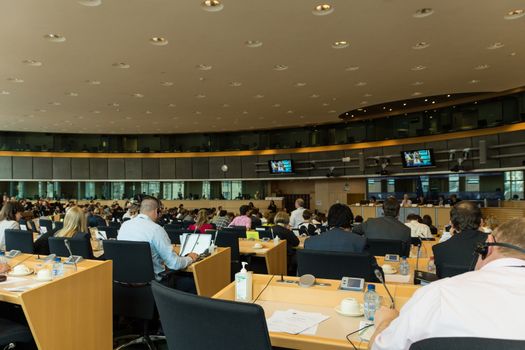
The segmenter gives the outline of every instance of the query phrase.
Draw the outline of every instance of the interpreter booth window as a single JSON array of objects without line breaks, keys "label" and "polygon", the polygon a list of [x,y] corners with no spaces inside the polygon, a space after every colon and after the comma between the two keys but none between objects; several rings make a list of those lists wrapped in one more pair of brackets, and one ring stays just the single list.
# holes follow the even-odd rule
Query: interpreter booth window
[{"label": "interpreter booth window", "polygon": [[504,173],[504,193],[505,199],[516,199],[515,195],[518,199],[524,199],[524,171],[509,171]]},{"label": "interpreter booth window", "polygon": [[163,182],[162,185],[162,198],[166,200],[182,200],[184,197],[184,182],[180,181],[178,182]]},{"label": "interpreter booth window", "polygon": [[94,182],[86,182],[85,185],[85,198],[88,199],[94,199],[96,194],[96,187]]},{"label": "interpreter booth window", "polygon": [[236,199],[239,195],[243,193],[242,190],[242,181],[222,181],[221,186],[222,191],[222,195],[224,199],[229,200]]},{"label": "interpreter booth window", "polygon": [[125,186],[123,182],[112,182],[111,185],[111,198],[116,199],[120,199],[124,198],[125,188]]},{"label": "interpreter booth window", "polygon": [[458,193],[460,188],[460,182],[459,175],[453,174],[455,175],[449,175],[449,192],[452,193]]},{"label": "interpreter booth window", "polygon": [[141,192],[151,196],[158,197],[160,193],[160,182],[156,181],[153,181],[149,182],[141,182]]},{"label": "interpreter booth window", "polygon": [[466,178],[465,192],[479,192],[480,190],[480,180],[479,176],[475,175],[467,175]]},{"label": "interpreter booth window", "polygon": [[209,199],[210,197],[211,189],[211,185],[209,181],[203,181],[202,184],[202,199]]}]

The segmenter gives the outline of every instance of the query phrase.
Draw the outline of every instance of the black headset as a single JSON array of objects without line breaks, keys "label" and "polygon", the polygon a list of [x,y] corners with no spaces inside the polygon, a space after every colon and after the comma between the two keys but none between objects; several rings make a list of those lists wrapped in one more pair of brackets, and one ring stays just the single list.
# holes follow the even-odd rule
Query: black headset
[{"label": "black headset", "polygon": [[525,249],[512,244],[507,243],[493,242],[485,242],[477,245],[474,252],[480,255],[482,260],[484,260],[488,254],[488,250],[489,246],[498,246],[507,248],[515,250],[525,254]]}]

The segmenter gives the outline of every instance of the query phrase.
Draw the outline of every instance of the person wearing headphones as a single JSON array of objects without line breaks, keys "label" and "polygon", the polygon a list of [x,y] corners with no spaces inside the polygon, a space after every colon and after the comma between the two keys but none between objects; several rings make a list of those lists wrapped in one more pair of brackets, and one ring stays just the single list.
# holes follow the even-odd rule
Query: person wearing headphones
[{"label": "person wearing headphones", "polygon": [[125,221],[120,228],[117,238],[119,240],[148,242],[150,244],[154,270],[157,280],[166,285],[183,291],[196,294],[196,288],[192,277],[180,275],[175,276],[171,273],[166,280],[162,275],[166,268],[172,270],[183,270],[198,259],[198,254],[192,252],[183,257],[174,252],[169,237],[164,228],[156,223],[159,217],[160,209],[160,201],[156,198],[147,196],[143,198],[140,203],[140,214],[130,220]]},{"label": "person wearing headphones", "polygon": [[436,281],[417,290],[400,311],[383,307],[375,313],[375,331],[369,342],[369,348],[373,350],[387,349],[392,350],[410,348],[411,344],[427,338],[448,337],[468,337],[525,340],[525,333],[523,329],[523,316],[525,312],[525,224],[525,218],[517,218],[504,223],[475,248],[477,262],[474,271]]},{"label": "person wearing headphones", "polygon": [[22,218],[23,208],[19,202],[15,201],[6,201],[0,211],[0,250],[3,251],[5,250],[5,229],[20,229],[18,221]]}]

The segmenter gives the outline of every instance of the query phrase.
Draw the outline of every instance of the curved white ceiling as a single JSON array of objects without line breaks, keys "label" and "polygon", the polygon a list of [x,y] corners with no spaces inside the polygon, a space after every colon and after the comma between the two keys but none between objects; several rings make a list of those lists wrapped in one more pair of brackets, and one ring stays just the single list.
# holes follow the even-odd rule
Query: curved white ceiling
[{"label": "curved white ceiling", "polygon": [[[525,9],[524,1],[436,0],[432,1],[398,0],[326,1],[335,8],[332,14],[316,17],[311,11],[322,2],[306,0],[267,1],[223,0],[224,10],[217,12],[204,12],[199,1],[145,0],[103,0],[100,6],[85,6],[74,0],[5,0],[0,3],[0,20],[3,29],[0,33],[0,130],[81,133],[176,133],[262,129],[336,122],[340,113],[356,108],[390,101],[411,98],[415,92],[421,96],[480,91],[498,91],[525,85],[525,39],[525,17],[509,20],[504,18],[510,10]],[[423,6],[434,9],[433,15],[417,19],[412,15]],[[52,42],[43,37],[50,33],[63,35],[66,41]],[[151,37],[164,37],[168,42],[165,46],[152,45]],[[335,41],[348,41],[348,48],[332,48]],[[502,48],[488,49],[494,43],[502,43]],[[121,62],[130,68],[116,67]]]}]

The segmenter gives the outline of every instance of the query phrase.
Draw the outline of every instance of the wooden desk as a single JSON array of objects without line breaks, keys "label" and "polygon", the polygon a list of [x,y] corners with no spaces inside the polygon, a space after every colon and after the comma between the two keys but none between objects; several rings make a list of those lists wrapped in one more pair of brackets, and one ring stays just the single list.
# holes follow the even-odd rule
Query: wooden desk
[{"label": "wooden desk", "polygon": [[[327,350],[354,349],[346,339],[347,334],[358,329],[360,321],[365,319],[361,317],[347,317],[337,314],[334,309],[344,298],[353,297],[363,302],[364,293],[338,290],[341,281],[320,279],[317,281],[331,284],[325,287],[317,286],[309,288],[301,288],[297,284],[279,283],[280,277],[274,277],[268,286],[260,296],[257,303],[264,308],[266,318],[271,317],[274,311],[279,310],[295,309],[308,312],[318,312],[331,317],[319,325],[315,336],[303,335],[294,335],[274,332],[270,333],[272,345],[285,348],[311,350]],[[389,285],[389,289],[395,299],[397,310],[402,307],[419,287],[407,285]],[[270,280],[271,276],[265,275],[254,275],[253,293],[254,297],[258,295]],[[234,282],[215,295],[214,298],[230,300],[234,300],[235,296]],[[389,300],[383,285],[376,284],[376,289],[379,295],[383,297],[383,304],[388,306]],[[354,334],[350,338],[359,349],[367,349],[368,343],[360,341],[358,335]],[[295,277],[286,277],[285,280],[299,280]]]},{"label": "wooden desk", "polygon": [[[265,260],[268,274],[273,275],[287,275],[287,257],[286,240],[281,240],[276,246],[272,241],[264,242],[256,240],[239,239],[239,250],[241,254],[251,255],[264,258]],[[254,249],[253,247],[256,243],[259,243],[264,247],[260,249]]]},{"label": "wooden desk", "polygon": [[[20,282],[9,283],[10,276],[6,282],[0,284],[0,301],[21,305],[26,318],[39,350],[63,350],[80,349],[87,350],[112,349],[112,319],[113,313],[112,300],[112,261],[104,261],[84,260],[78,264],[78,271],[74,272],[71,268],[66,269],[65,276],[42,284],[25,292],[8,292],[3,288],[27,285],[35,282],[34,275],[26,277]],[[22,254],[8,262],[12,266],[25,259],[24,264],[33,269],[39,261],[36,255]]]},{"label": "wooden desk", "polygon": [[[408,282],[394,282],[389,279],[389,275],[384,276],[389,286],[390,284],[397,285],[414,285],[414,277],[416,266],[416,258],[407,258],[409,265],[410,269],[409,276],[410,276]],[[421,271],[428,272],[428,266],[429,258],[419,258],[418,265],[418,270]],[[391,275],[393,279],[400,276],[399,272],[399,268],[400,262],[396,263],[388,262],[388,264],[395,268],[398,272],[394,275]],[[384,260],[384,256],[375,256],[376,260],[379,266],[381,266],[385,263]]]},{"label": "wooden desk", "polygon": [[[217,247],[214,253],[200,261],[191,264],[186,270],[187,272],[191,272],[193,275],[197,290],[198,295],[201,296],[211,297],[230,283],[231,273],[231,258],[230,247],[223,248]],[[180,249],[180,246],[174,245],[173,247],[174,251],[178,253]]]}]

